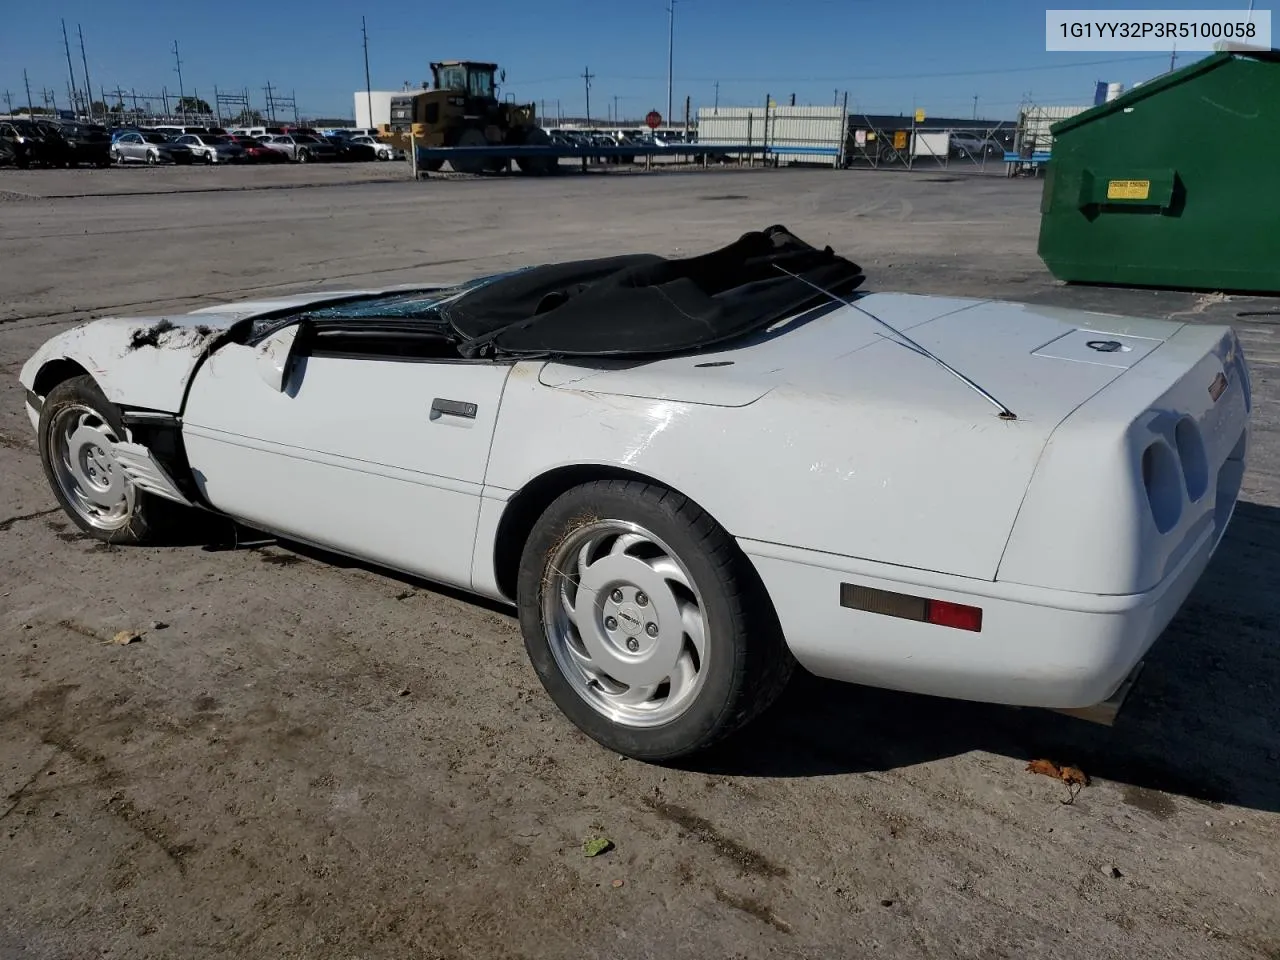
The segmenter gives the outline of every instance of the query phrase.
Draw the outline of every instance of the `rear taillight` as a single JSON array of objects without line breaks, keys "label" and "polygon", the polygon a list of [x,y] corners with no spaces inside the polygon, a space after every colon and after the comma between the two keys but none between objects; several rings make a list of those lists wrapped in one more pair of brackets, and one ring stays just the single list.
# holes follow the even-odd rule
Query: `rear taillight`
[{"label": "rear taillight", "polygon": [[1183,491],[1183,484],[1178,457],[1166,441],[1160,439],[1151,443],[1142,454],[1142,479],[1146,495],[1156,527],[1162,533],[1166,533],[1176,525],[1181,515]]},{"label": "rear taillight", "polygon": [[981,608],[938,600],[929,600],[926,616],[926,621],[937,625],[975,632],[981,632],[982,612]]},{"label": "rear taillight", "polygon": [[1198,501],[1207,491],[1209,479],[1209,470],[1206,451],[1200,431],[1195,421],[1188,417],[1183,417],[1175,429],[1175,443],[1184,479],[1184,486],[1191,502]]}]

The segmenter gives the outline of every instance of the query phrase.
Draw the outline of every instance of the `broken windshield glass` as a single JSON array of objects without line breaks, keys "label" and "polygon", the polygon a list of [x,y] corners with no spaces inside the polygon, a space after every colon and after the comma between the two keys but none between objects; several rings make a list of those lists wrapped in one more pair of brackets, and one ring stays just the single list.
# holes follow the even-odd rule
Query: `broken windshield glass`
[{"label": "broken windshield glass", "polygon": [[351,296],[282,314],[273,314],[258,318],[252,325],[250,340],[257,340],[276,330],[301,320],[328,322],[365,322],[394,320],[413,321],[426,321],[441,320],[440,309],[444,304],[454,302],[472,291],[511,274],[505,273],[475,279],[447,287],[425,288],[380,294]]}]

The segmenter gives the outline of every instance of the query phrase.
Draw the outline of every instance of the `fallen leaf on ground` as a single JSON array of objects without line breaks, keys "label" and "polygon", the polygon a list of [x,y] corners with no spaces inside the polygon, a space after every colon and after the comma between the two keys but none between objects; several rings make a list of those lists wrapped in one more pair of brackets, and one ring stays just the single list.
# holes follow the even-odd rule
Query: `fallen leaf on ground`
[{"label": "fallen leaf on ground", "polygon": [[129,630],[120,630],[108,642],[112,644],[121,645],[125,645],[133,643],[141,639],[141,633]]},{"label": "fallen leaf on ground", "polygon": [[1058,765],[1049,760],[1043,759],[1039,759],[1029,762],[1026,768],[1027,772],[1049,776],[1057,779],[1061,778],[1062,772]]},{"label": "fallen leaf on ground", "polygon": [[586,857],[594,857],[613,849],[613,845],[612,841],[604,837],[595,837],[585,841],[583,845],[583,855]]},{"label": "fallen leaf on ground", "polygon": [[1048,776],[1058,780],[1065,784],[1071,792],[1071,798],[1068,803],[1074,800],[1076,793],[1090,782],[1088,777],[1080,768],[1072,766],[1060,766],[1054,762],[1046,759],[1037,759],[1028,763],[1026,768],[1027,772]]},{"label": "fallen leaf on ground", "polygon": [[1070,766],[1063,766],[1060,771],[1060,777],[1067,785],[1078,785],[1083,786],[1088,785],[1089,781],[1088,777],[1083,771],[1076,767]]}]

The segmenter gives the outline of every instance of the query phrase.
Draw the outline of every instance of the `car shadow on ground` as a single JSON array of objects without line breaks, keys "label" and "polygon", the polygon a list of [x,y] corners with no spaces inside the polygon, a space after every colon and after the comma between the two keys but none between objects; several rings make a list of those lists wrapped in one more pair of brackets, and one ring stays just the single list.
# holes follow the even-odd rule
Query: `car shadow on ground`
[{"label": "car shadow on ground", "polygon": [[1280,593],[1275,581],[1280,565],[1280,509],[1242,501],[1213,561],[1187,603],[1146,658],[1146,666],[1115,725],[1109,728],[1053,712],[944,700],[826,681],[802,672],[776,706],[741,734],[685,766],[723,775],[801,777],[893,769],[979,750],[1027,760],[1042,758],[1076,765],[1090,775],[1139,788],[1176,794],[1209,804],[1229,804],[1280,812]]},{"label": "car shadow on ground", "polygon": [[[1025,760],[1044,758],[1079,767],[1089,775],[1138,788],[1131,802],[1142,806],[1144,791],[1161,791],[1211,805],[1230,804],[1280,813],[1280,591],[1274,582],[1280,566],[1280,509],[1242,501],[1215,557],[1191,597],[1146,658],[1146,665],[1114,727],[1105,727],[1057,713],[920,696],[824,680],[800,671],[775,707],[725,743],[677,766],[727,776],[795,778],[893,770],[979,750]],[[514,617],[510,607],[303,545],[231,526],[208,550],[280,548],[329,566],[370,570],[401,582]]]}]

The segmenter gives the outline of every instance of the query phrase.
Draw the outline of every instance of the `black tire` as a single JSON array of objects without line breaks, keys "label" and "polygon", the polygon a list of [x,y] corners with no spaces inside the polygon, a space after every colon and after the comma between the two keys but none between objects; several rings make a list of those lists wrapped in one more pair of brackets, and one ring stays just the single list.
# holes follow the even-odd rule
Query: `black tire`
[{"label": "black tire", "polygon": [[[545,690],[563,713],[583,732],[612,751],[640,760],[661,763],[702,751],[746,725],[771,705],[783,691],[795,666],[765,589],[752,565],[725,530],[692,501],[663,487],[636,481],[610,480],[579,485],[557,498],[538,520],[523,549],[517,585],[520,624],[528,656]],[[578,529],[596,522],[602,518],[641,525],[663,541],[686,568],[701,597],[706,625],[707,676],[683,712],[661,725],[644,727],[621,724],[604,715],[580,695],[559,667],[549,641],[542,610],[544,584],[557,549]]]},{"label": "black tire", "polygon": [[149,165],[157,165],[159,161],[158,153],[153,152],[148,152],[146,162]]},{"label": "black tire", "polygon": [[46,397],[39,419],[38,437],[39,451],[47,480],[60,506],[84,533],[96,539],[115,544],[136,545],[170,542],[190,533],[196,521],[196,512],[171,501],[153,496],[135,488],[133,508],[126,524],[111,530],[104,530],[87,522],[68,499],[58,480],[52,460],[51,429],[60,410],[72,404],[90,407],[119,437],[126,436],[119,409],[108,401],[91,376],[83,375],[65,381],[53,388]]},{"label": "black tire", "polygon": [[309,154],[305,149],[297,152],[296,155],[296,159],[298,163],[304,163],[308,162]]}]

